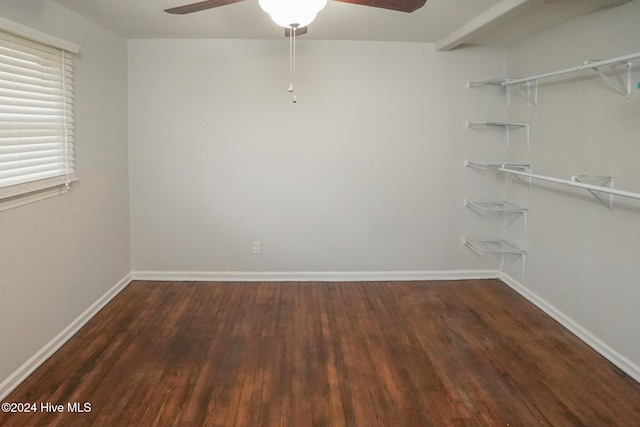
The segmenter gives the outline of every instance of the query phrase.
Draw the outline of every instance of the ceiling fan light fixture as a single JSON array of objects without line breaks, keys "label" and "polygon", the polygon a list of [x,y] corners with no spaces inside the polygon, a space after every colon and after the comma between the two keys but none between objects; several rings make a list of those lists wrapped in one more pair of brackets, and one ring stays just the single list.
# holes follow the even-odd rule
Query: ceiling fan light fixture
[{"label": "ceiling fan light fixture", "polygon": [[260,7],[271,16],[272,20],[282,27],[289,28],[293,26],[304,27],[310,24],[315,18],[318,12],[326,6],[327,0],[259,0]]}]

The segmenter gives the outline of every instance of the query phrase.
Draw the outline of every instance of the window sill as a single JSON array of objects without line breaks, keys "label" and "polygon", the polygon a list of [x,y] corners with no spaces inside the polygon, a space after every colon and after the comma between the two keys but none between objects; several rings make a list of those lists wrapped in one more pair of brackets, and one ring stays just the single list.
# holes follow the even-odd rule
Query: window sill
[{"label": "window sill", "polygon": [[60,196],[68,192],[68,186],[62,185],[40,191],[18,196],[8,199],[0,201],[0,212],[15,208],[36,202],[50,198]]}]

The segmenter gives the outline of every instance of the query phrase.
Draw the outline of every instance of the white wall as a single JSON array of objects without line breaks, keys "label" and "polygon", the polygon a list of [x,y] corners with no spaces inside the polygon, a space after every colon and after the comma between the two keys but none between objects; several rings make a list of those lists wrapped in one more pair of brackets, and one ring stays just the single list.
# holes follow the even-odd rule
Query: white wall
[{"label": "white wall", "polygon": [[[299,40],[297,52],[297,105],[288,92],[288,41],[225,40],[134,40],[129,42],[129,124],[133,269],[138,271],[237,272],[350,272],[496,269],[495,261],[480,260],[461,245],[461,236],[486,226],[463,208],[463,198],[470,193],[495,192],[496,182],[479,180],[462,166],[465,158],[479,155],[504,156],[504,145],[484,140],[482,135],[470,142],[463,121],[478,115],[501,119],[506,114],[501,96],[469,91],[465,86],[467,78],[505,73],[505,52],[499,48],[467,48],[449,53],[435,53],[431,44]],[[262,242],[262,254],[252,255],[252,241]]]},{"label": "white wall", "polygon": [[53,338],[109,289],[130,272],[128,207],[127,128],[127,72],[126,41],[55,3],[45,0],[3,0],[0,4],[0,16],[78,44],[82,51],[75,59],[75,119],[76,162],[79,179],[66,195],[39,202],[0,213],[0,349],[0,383]]},{"label": "white wall", "polygon": [[[585,191],[568,189],[538,181],[529,192],[517,183],[509,186],[511,197],[528,205],[530,211],[528,236],[525,242],[528,253],[526,287],[588,332],[599,346],[640,377],[640,276],[640,202],[617,197],[611,212]],[[513,145],[510,155],[511,159],[532,162],[535,173],[569,179],[573,174],[614,175],[616,188],[640,192],[640,94],[636,86],[640,78],[640,65],[637,60],[633,66],[633,92],[631,100],[614,93],[598,76],[587,73],[555,78],[541,83],[538,106],[529,109],[517,97],[508,113],[511,119],[532,121],[532,151],[526,154],[521,145]],[[509,75],[530,75],[575,66],[588,59],[605,59],[640,52],[640,0],[626,5],[571,21],[508,48]],[[508,230],[513,238],[517,230]]]}]

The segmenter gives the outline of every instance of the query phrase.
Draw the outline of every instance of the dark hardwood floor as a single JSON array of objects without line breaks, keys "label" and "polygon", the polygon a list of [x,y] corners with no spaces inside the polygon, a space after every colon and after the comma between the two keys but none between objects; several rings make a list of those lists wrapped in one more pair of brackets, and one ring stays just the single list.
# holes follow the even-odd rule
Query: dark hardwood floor
[{"label": "dark hardwood floor", "polygon": [[[494,280],[451,282],[293,283],[186,283],[133,282],[9,396],[3,401],[38,403],[38,413],[0,414],[0,425],[5,426],[503,426],[640,426],[640,384],[634,381],[501,282]],[[63,405],[63,413],[43,413],[41,404]],[[68,403],[75,404],[86,412],[69,412]]]}]

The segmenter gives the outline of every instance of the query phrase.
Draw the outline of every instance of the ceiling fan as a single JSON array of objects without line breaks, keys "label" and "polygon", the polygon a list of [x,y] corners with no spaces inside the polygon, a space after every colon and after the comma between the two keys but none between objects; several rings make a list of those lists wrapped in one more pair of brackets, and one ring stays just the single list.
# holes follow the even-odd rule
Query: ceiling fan
[{"label": "ceiling fan", "polygon": [[[274,21],[285,28],[287,37],[289,29],[295,27],[297,35],[306,34],[306,27],[315,17],[318,12],[323,9],[326,4],[326,0],[259,0],[260,5],[265,12],[269,13]],[[410,13],[424,6],[427,0],[334,0],[336,1]],[[196,3],[165,9],[165,12],[172,14],[188,14],[240,2],[245,0],[204,0]],[[292,22],[294,20],[300,22]]]},{"label": "ceiling fan", "polygon": [[[259,0],[260,7],[271,16],[272,20],[285,29],[285,35],[290,41],[290,77],[289,92],[294,92],[295,72],[295,37],[307,33],[307,27],[315,18],[318,12],[325,7],[327,0]],[[341,2],[386,9],[410,13],[424,6],[427,0],[336,0]],[[196,3],[165,9],[165,12],[172,14],[187,14],[236,3],[245,0],[205,0]],[[293,94],[293,102],[296,103],[296,96]]]}]

